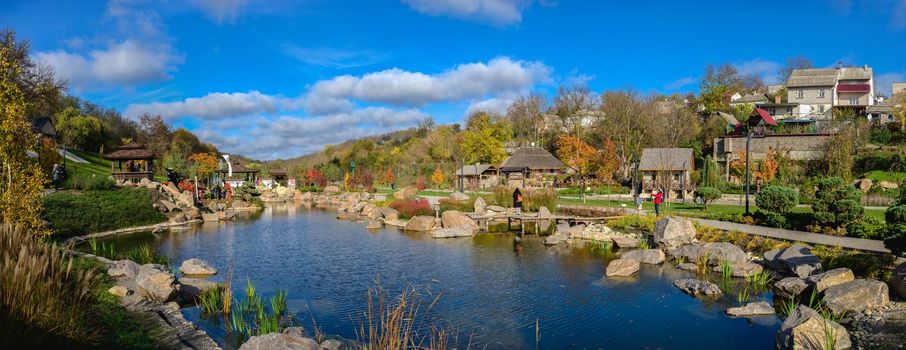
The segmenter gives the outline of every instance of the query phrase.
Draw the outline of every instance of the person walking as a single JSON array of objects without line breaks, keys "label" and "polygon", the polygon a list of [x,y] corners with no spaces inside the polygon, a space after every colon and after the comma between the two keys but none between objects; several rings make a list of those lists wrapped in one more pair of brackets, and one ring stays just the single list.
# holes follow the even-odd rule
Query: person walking
[{"label": "person walking", "polygon": [[518,189],[517,187],[513,193],[513,207],[515,208],[517,213],[521,213],[522,206],[523,202],[523,197],[519,188]]},{"label": "person walking", "polygon": [[657,188],[652,191],[652,201],[654,205],[655,213],[656,217],[660,215],[660,204],[662,203],[663,199],[663,193]]}]

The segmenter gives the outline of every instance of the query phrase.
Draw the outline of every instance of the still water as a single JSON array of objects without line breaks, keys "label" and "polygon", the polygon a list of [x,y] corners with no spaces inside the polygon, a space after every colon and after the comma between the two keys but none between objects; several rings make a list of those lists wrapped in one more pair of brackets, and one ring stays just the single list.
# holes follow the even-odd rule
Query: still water
[{"label": "still water", "polygon": [[[176,264],[191,257],[206,260],[222,272],[211,279],[221,281],[231,267],[234,289],[240,291],[249,279],[267,298],[280,288],[288,290],[288,308],[294,311],[307,331],[315,324],[325,333],[355,340],[361,314],[367,308],[366,295],[378,276],[387,290],[399,291],[408,285],[417,288],[428,302],[438,300],[427,315],[435,323],[456,328],[460,346],[470,342],[474,348],[503,349],[771,349],[779,320],[772,316],[749,320],[726,317],[725,309],[737,305],[738,285],[716,301],[700,301],[672,287],[672,280],[695,275],[669,266],[644,265],[635,278],[603,278],[606,263],[620,255],[587,248],[544,247],[538,237],[526,237],[518,248],[511,234],[481,234],[471,238],[437,240],[420,233],[405,233],[395,229],[367,230],[363,223],[336,220],[336,213],[290,205],[273,205],[246,220],[201,225],[191,229],[160,234],[141,233],[115,239],[118,249],[149,242]],[[185,315],[223,344],[225,331],[217,324],[201,320],[197,308],[185,308]],[[772,297],[767,293],[751,293],[749,301]]]}]

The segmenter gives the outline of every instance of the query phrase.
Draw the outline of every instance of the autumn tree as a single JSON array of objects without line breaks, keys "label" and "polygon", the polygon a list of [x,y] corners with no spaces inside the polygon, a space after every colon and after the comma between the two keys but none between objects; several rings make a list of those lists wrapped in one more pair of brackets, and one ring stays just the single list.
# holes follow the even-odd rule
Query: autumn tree
[{"label": "autumn tree", "polygon": [[582,182],[582,188],[581,192],[584,198],[584,178],[593,170],[597,160],[597,151],[592,147],[577,137],[570,135],[562,135],[557,142],[557,154],[559,159],[569,166],[576,170]]},{"label": "autumn tree", "polygon": [[435,187],[436,188],[440,188],[445,184],[446,178],[444,173],[438,166],[434,171],[430,177],[430,180]]},{"label": "autumn tree", "polygon": [[196,153],[191,155],[188,159],[194,162],[195,168],[197,175],[201,177],[206,178],[211,175],[216,171],[219,164],[218,156],[214,153]]},{"label": "autumn tree", "polygon": [[487,113],[479,112],[470,117],[467,124],[467,130],[464,132],[462,146],[461,146],[466,162],[470,164],[474,163],[497,164],[503,161],[506,156],[504,149],[504,143],[510,139],[511,132],[506,125],[500,122],[499,118],[495,118]]},{"label": "autumn tree", "polygon": [[775,179],[778,173],[780,164],[778,157],[776,153],[773,148],[769,148],[769,149],[765,156],[762,160],[759,165],[759,169],[755,173],[756,178],[760,179],[763,183],[769,183]]},{"label": "autumn tree", "polygon": [[746,163],[747,155],[744,150],[740,150],[735,153],[735,157],[730,161],[729,166],[730,174],[738,179],[743,179],[745,175],[746,169]]},{"label": "autumn tree", "polygon": [[383,177],[382,182],[384,184],[391,184],[395,182],[395,176],[392,168],[387,168],[387,169]]},{"label": "autumn tree", "polygon": [[39,237],[45,238],[50,236],[51,231],[46,228],[41,218],[43,186],[46,178],[37,160],[29,157],[27,152],[39,148],[38,137],[34,132],[28,116],[28,101],[24,90],[20,84],[24,79],[22,75],[27,74],[30,62],[27,55],[20,55],[23,51],[27,52],[27,45],[16,42],[13,32],[5,32],[0,43],[0,174],[0,223],[20,226],[24,231]]},{"label": "autumn tree", "polygon": [[612,181],[614,173],[618,171],[622,164],[616,149],[616,143],[609,139],[605,139],[602,143],[602,149],[599,150],[596,159],[596,171],[595,173],[598,180],[607,183]]},{"label": "autumn tree", "polygon": [[62,143],[66,146],[88,151],[98,151],[103,144],[104,140],[104,130],[102,121],[95,117],[87,115],[83,115],[78,108],[68,107],[57,114],[55,125]]}]

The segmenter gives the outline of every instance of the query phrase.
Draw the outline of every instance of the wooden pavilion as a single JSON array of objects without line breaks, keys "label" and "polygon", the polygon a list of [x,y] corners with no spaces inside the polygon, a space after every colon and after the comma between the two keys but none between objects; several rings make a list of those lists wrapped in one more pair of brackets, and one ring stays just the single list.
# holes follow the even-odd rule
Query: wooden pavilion
[{"label": "wooden pavilion", "polygon": [[[232,161],[229,167],[226,167],[217,171],[219,177],[233,188],[237,188],[241,186],[244,181],[252,182],[257,184],[259,170],[257,169],[250,168],[237,161]],[[229,174],[230,168],[232,171],[232,175]]]},{"label": "wooden pavilion", "polygon": [[137,143],[131,143],[117,147],[115,150],[102,156],[111,161],[111,174],[115,180],[121,181],[126,180],[153,179],[153,161],[156,157],[153,153],[142,145]]}]

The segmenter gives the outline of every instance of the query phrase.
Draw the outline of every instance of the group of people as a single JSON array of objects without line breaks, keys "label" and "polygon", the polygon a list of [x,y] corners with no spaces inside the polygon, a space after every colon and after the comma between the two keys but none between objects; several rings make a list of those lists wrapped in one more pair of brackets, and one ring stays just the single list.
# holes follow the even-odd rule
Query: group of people
[{"label": "group of people", "polygon": [[54,190],[58,190],[62,188],[62,183],[67,179],[68,174],[64,165],[54,164],[51,175],[52,182]]}]

